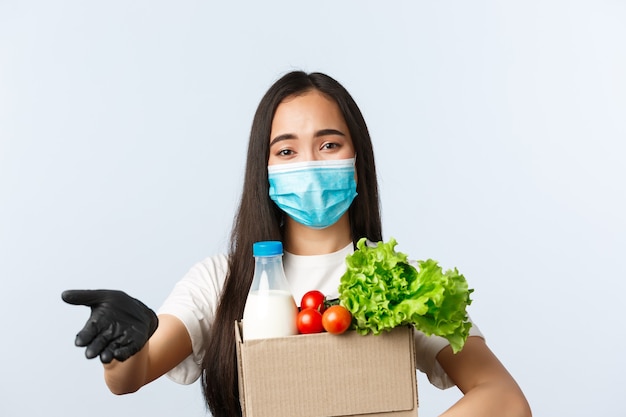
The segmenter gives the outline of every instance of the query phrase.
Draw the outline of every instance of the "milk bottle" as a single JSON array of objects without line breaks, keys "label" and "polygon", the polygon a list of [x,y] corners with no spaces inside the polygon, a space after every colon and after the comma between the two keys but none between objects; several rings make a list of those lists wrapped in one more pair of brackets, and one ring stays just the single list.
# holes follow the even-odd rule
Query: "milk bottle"
[{"label": "milk bottle", "polygon": [[253,248],[253,255],[255,259],[255,270],[253,280],[245,306],[242,321],[244,342],[246,340],[279,337],[294,335],[298,333],[296,322],[298,311],[297,306],[289,288],[284,272],[282,260],[283,250],[281,241],[263,241],[254,243]]}]

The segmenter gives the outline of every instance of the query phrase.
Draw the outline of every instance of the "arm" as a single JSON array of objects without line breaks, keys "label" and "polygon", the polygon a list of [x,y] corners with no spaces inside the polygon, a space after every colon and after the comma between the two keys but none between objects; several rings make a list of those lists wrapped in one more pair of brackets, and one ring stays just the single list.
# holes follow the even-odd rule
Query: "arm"
[{"label": "arm", "polygon": [[192,346],[190,337],[184,324],[176,317],[169,315],[159,315],[159,326],[143,348],[136,354],[122,362],[116,360],[104,365],[104,373],[105,381],[111,392],[118,395],[135,392],[143,386],[158,378],[176,366],[192,352]]},{"label": "arm", "polygon": [[464,395],[461,399],[442,415],[442,417],[470,416],[493,417],[528,417],[532,415],[528,402],[518,385],[509,373],[480,337],[469,337],[461,351],[454,355],[449,345],[437,355],[437,359],[450,378],[455,382]]},{"label": "arm", "polygon": [[161,315],[158,319],[154,312],[140,301],[121,291],[113,290],[68,290],[63,292],[62,299],[69,304],[89,306],[91,310],[90,317],[76,337],[75,345],[86,348],[84,353],[89,360],[99,356],[104,366],[105,380],[110,390],[117,395],[134,392],[146,384],[159,377],[174,367],[192,353],[191,338],[183,322],[171,315]]}]

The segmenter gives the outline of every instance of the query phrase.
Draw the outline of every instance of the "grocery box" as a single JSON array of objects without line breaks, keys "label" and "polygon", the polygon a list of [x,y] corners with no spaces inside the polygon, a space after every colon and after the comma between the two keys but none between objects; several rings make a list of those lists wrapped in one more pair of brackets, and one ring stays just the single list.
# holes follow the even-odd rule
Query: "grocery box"
[{"label": "grocery box", "polygon": [[338,335],[323,333],[291,336],[279,338],[243,341],[241,323],[235,323],[239,380],[239,396],[244,417],[324,417],[355,416],[416,417],[418,404],[413,327],[400,327],[378,335],[360,335],[353,331]]}]

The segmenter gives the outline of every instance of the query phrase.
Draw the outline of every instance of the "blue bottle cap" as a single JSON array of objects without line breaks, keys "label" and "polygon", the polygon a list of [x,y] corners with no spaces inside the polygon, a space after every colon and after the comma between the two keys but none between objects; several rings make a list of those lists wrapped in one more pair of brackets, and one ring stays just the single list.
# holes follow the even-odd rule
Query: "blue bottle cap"
[{"label": "blue bottle cap", "polygon": [[283,255],[283,249],[282,242],[278,241],[261,241],[253,244],[253,256],[257,257],[258,256],[262,257],[270,256]]}]

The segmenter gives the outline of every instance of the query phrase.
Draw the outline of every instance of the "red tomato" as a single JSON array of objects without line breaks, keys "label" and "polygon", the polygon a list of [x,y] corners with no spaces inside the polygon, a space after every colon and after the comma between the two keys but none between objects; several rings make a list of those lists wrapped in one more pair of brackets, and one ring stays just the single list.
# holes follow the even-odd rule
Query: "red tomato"
[{"label": "red tomato", "polygon": [[303,334],[320,333],[324,331],[324,327],[322,323],[322,314],[318,310],[311,308],[306,308],[298,313],[297,318],[297,326],[299,333]]},{"label": "red tomato", "polygon": [[302,298],[300,306],[301,310],[304,310],[308,308],[315,309],[322,313],[324,312],[325,308],[325,297],[323,293],[317,290],[313,290],[304,294]]},{"label": "red tomato", "polygon": [[350,327],[352,319],[351,313],[344,307],[340,305],[333,305],[324,312],[322,318],[322,324],[324,329],[328,332],[334,334],[340,334],[346,331]]}]

